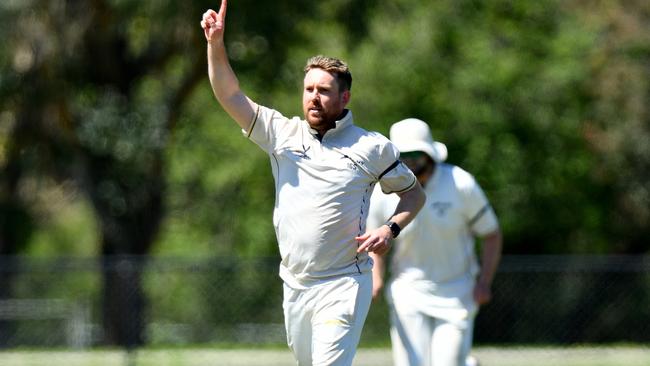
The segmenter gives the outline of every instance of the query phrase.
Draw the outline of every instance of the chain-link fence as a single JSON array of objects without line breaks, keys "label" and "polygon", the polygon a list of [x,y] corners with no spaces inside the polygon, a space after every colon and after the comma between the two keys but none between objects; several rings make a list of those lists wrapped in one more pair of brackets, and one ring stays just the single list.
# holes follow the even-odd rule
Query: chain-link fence
[{"label": "chain-link fence", "polygon": [[[41,259],[12,257],[0,259],[0,345],[6,349],[28,346],[83,349],[101,345],[174,347],[188,345],[234,344],[238,345],[285,344],[281,302],[281,282],[277,274],[278,258],[243,259],[225,258],[202,260],[166,258],[118,257],[104,260],[82,259]],[[610,256],[505,256],[494,284],[494,301],[481,310],[476,324],[475,343],[486,345],[541,344],[548,345],[565,345],[591,343],[650,342],[650,257]],[[362,345],[389,344],[386,304],[381,300],[374,303],[364,329]]]}]

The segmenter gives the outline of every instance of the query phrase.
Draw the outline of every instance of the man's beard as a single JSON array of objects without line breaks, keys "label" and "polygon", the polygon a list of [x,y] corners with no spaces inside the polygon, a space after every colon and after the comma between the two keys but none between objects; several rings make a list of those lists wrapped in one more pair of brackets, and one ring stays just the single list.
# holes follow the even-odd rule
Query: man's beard
[{"label": "man's beard", "polygon": [[305,117],[311,128],[318,130],[327,129],[335,127],[337,121],[342,114],[342,112],[334,114],[335,113],[327,113],[321,109],[319,112],[319,117],[314,117],[310,116],[311,111],[308,110]]}]

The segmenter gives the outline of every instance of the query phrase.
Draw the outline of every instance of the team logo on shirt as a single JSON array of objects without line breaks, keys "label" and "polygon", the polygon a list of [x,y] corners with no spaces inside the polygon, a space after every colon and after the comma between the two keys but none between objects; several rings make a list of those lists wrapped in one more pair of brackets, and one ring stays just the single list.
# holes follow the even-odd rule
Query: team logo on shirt
[{"label": "team logo on shirt", "polygon": [[438,217],[442,217],[446,215],[447,211],[451,208],[452,204],[451,202],[444,202],[436,201],[438,202],[433,202],[431,205],[432,208],[436,213]]},{"label": "team logo on shirt", "polygon": [[307,147],[306,149],[304,145],[302,146],[303,150],[302,151],[298,150],[293,150],[292,152],[296,154],[298,157],[308,160],[312,159],[306,153],[310,150],[311,146]]},{"label": "team logo on shirt", "polygon": [[365,162],[364,162],[360,160],[354,161],[351,157],[347,155],[343,155],[342,158],[343,159],[348,159],[349,161],[347,164],[348,168],[355,171],[359,169],[359,167],[361,167],[365,165]]},{"label": "team logo on shirt", "polygon": [[357,165],[352,161],[348,161],[347,164],[348,168],[355,171],[358,169]]}]

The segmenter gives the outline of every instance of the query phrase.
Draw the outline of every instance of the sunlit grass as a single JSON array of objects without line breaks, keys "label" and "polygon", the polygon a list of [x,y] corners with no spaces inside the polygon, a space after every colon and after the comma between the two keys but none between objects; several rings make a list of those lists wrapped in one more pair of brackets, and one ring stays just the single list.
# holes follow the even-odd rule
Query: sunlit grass
[{"label": "sunlit grass", "polygon": [[[277,366],[295,364],[287,348],[259,348],[251,346],[251,348],[200,348],[144,349],[128,353],[120,350],[9,350],[0,352],[0,358],[3,366],[153,366],[185,366],[212,365],[235,366]],[[544,365],[563,366],[644,366],[650,364],[650,347],[630,345],[624,346],[579,346],[563,348],[551,347],[476,347],[472,353],[480,360],[482,366],[540,366]],[[393,364],[389,348],[361,348],[357,354],[354,366],[389,366]]]}]

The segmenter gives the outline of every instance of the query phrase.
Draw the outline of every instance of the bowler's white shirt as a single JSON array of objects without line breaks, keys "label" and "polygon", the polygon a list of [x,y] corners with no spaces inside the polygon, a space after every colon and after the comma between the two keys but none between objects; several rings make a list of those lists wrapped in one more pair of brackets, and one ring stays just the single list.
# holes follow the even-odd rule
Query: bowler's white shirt
[{"label": "bowler's white shirt", "polygon": [[[440,163],[424,189],[426,194],[426,201],[424,206],[410,225],[405,228],[397,239],[393,249],[391,268],[394,281],[405,281],[415,285],[424,291],[435,293],[449,285],[454,288],[456,283],[467,283],[472,286],[474,276],[478,273],[479,267],[476,256],[474,237],[489,234],[498,228],[497,218],[484,193],[471,174],[456,166]],[[398,200],[396,195],[386,195],[376,190],[372,197],[368,225],[373,226],[384,222],[394,210]]]},{"label": "bowler's white shirt", "polygon": [[373,264],[366,252],[356,253],[358,245],[354,238],[364,233],[370,198],[375,183],[379,182],[383,191],[388,193],[407,191],[417,183],[415,177],[405,165],[398,161],[399,152],[386,137],[374,132],[369,132],[354,125],[351,111],[319,140],[307,122],[297,117],[288,119],[275,110],[260,106],[248,130],[243,132],[253,141],[269,154],[276,187],[275,205],[273,219],[282,260],[280,266],[280,277],[291,287],[300,288],[329,278],[370,271]]}]

